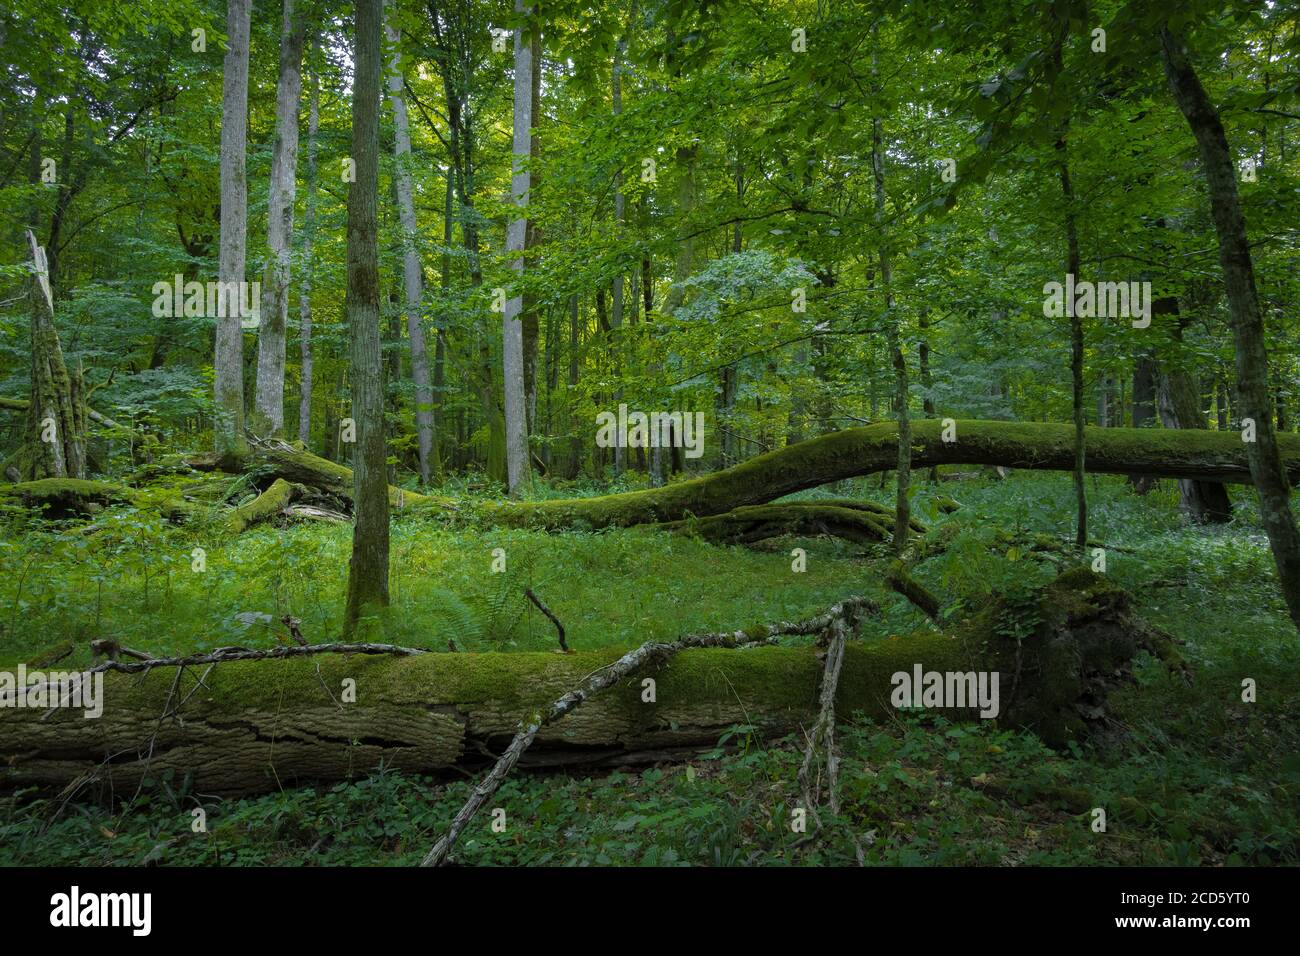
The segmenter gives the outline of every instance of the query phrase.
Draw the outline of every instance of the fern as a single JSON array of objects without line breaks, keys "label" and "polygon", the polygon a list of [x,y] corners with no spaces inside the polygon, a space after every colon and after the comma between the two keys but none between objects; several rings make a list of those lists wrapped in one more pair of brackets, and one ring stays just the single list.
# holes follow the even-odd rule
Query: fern
[{"label": "fern", "polygon": [[424,598],[431,610],[430,639],[438,648],[444,646],[451,640],[459,648],[482,641],[486,632],[486,623],[484,613],[449,589],[435,587],[423,590]]}]

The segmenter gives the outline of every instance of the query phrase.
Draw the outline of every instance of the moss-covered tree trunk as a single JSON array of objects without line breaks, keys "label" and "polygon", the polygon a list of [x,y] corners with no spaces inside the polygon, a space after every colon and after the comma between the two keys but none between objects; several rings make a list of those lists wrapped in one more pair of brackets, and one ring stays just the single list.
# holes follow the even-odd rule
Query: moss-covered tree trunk
[{"label": "moss-covered tree trunk", "polygon": [[[382,766],[410,773],[480,767],[512,737],[521,721],[624,653],[623,647],[573,653],[429,653],[406,657],[330,654],[220,663],[210,669],[157,668],[146,675],[111,673],[105,679],[102,717],[86,720],[81,710],[59,709],[43,720],[44,707],[5,709],[0,720],[0,786],[64,786],[75,778],[122,790],[170,771],[202,792],[228,794],[264,792],[301,783],[361,777]],[[998,627],[1005,610],[996,605],[948,633],[930,631],[849,645],[839,683],[837,712],[889,717],[897,673],[998,671],[998,720],[1006,726],[1031,726],[1053,744],[1083,735],[1100,712],[1106,689],[1141,646],[1168,657],[1168,642],[1131,615],[1126,594],[1084,570],[1063,576],[1040,596],[1037,625],[1020,647]],[[820,662],[814,647],[739,648],[684,650],[663,667],[606,690],[552,726],[545,727],[521,764],[535,767],[621,765],[657,760],[690,749],[713,746],[728,728],[747,723],[762,737],[792,733],[815,718]],[[977,707],[944,711],[956,719],[977,719]],[[654,701],[648,700],[644,678],[654,678]],[[178,720],[158,719],[176,707]]]},{"label": "moss-covered tree trunk", "polygon": [[1254,426],[1253,440],[1246,440],[1251,474],[1258,493],[1261,517],[1271,545],[1282,590],[1295,625],[1300,629],[1300,531],[1290,505],[1291,488],[1279,448],[1279,437],[1274,426],[1263,318],[1260,307],[1247,231],[1238,196],[1235,167],[1219,114],[1200,82],[1181,39],[1165,23],[1160,30],[1161,50],[1166,74],[1174,98],[1196,139],[1207,179],[1233,331],[1242,419],[1251,419]]},{"label": "moss-covered tree trunk", "polygon": [[377,221],[381,35],[381,0],[357,0],[352,155],[356,162],[356,180],[349,189],[347,234],[348,262],[347,313],[350,326],[353,412],[357,428],[353,500],[355,518],[344,624],[345,633],[352,635],[364,614],[388,604],[389,506],[385,443],[383,374],[380,357]]},{"label": "moss-covered tree trunk", "polygon": [[30,396],[27,409],[24,453],[18,470],[24,479],[65,478],[85,479],[86,475],[85,435],[86,431],[86,412],[79,373],[70,373],[65,363],[54,319],[53,303],[44,252],[29,229],[27,235],[34,268],[30,291],[31,311],[30,337],[31,353]]},{"label": "moss-covered tree trunk", "polygon": [[[492,523],[556,528],[626,526],[724,514],[741,506],[762,504],[795,492],[840,480],[892,470],[897,464],[897,428],[893,422],[836,432],[772,451],[726,470],[664,487],[587,499],[491,503],[483,506],[484,517]],[[1086,467],[1089,472],[1250,483],[1251,479],[1246,448],[1238,434],[1160,429],[1088,428],[1086,434]],[[912,423],[911,462],[913,467],[959,464],[999,465],[1003,467],[1071,471],[1077,462],[1074,425],[955,420],[956,441],[943,441],[941,420],[918,420]],[[1300,436],[1286,434],[1277,436],[1283,465],[1289,475],[1300,476]]]}]

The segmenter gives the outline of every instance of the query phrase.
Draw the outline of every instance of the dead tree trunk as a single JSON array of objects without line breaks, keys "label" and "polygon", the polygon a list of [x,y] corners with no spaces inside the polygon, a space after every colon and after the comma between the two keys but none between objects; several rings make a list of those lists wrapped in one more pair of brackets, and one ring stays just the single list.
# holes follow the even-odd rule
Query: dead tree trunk
[{"label": "dead tree trunk", "polygon": [[[367,775],[381,766],[414,774],[481,767],[507,746],[523,722],[625,655],[621,647],[573,653],[312,653],[309,647],[284,647],[270,660],[236,659],[184,668],[132,662],[104,677],[102,716],[86,720],[81,709],[58,708],[43,720],[47,705],[8,709],[0,723],[0,787],[62,787],[76,779],[122,790],[170,771],[205,793],[242,794]],[[927,631],[845,647],[835,711],[888,717],[895,672],[990,670],[1002,674],[998,720],[1006,726],[1030,726],[1053,745],[1085,735],[1118,671],[1142,647],[1166,659],[1174,656],[1169,641],[1134,617],[1125,593],[1084,569],[1062,576],[1040,595],[1041,625],[1020,643],[997,632],[998,606],[950,632]],[[616,766],[654,761],[717,744],[718,736],[737,723],[751,724],[762,737],[781,736],[811,725],[818,712],[815,690],[822,667],[812,647],[721,647],[690,648],[609,687],[554,724],[542,726],[518,764],[523,767]],[[345,679],[356,681],[356,702],[339,700]],[[977,707],[947,711],[956,719],[976,719]],[[733,644],[754,640],[752,631],[738,631]]]},{"label": "dead tree trunk", "polygon": [[30,394],[27,410],[24,452],[19,470],[24,479],[86,477],[85,435],[86,431],[86,414],[80,375],[68,372],[54,320],[53,304],[44,250],[39,246],[33,233],[28,229],[27,236],[34,268],[30,291],[31,309],[31,361]]}]

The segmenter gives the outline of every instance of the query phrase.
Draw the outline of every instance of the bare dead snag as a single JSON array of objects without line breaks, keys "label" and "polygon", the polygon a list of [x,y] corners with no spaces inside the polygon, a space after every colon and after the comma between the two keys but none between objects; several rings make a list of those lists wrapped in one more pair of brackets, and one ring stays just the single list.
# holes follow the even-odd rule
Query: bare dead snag
[{"label": "bare dead snag", "polygon": [[831,622],[829,629],[830,642],[825,653],[824,667],[821,684],[819,717],[807,739],[804,757],[798,776],[800,786],[806,806],[816,817],[821,795],[820,775],[816,780],[812,775],[814,762],[819,746],[825,756],[827,793],[832,813],[838,813],[837,778],[838,763],[834,739],[835,710],[834,703],[844,656],[847,632],[842,620]]}]

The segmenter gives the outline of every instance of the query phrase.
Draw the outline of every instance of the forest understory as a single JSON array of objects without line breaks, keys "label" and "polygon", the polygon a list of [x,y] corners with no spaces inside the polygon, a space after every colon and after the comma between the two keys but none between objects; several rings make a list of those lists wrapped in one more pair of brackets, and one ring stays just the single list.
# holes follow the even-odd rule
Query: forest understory
[{"label": "forest understory", "polygon": [[[1104,727],[1087,739],[1050,749],[1032,732],[906,710],[885,718],[846,713],[840,729],[840,802],[811,835],[791,832],[789,810],[801,802],[797,775],[805,743],[802,732],[773,739],[742,719],[690,753],[599,768],[518,770],[493,801],[507,813],[502,834],[484,824],[466,834],[455,859],[466,865],[852,865],[860,848],[869,864],[1053,865],[1058,864],[1218,865],[1296,863],[1300,740],[1292,718],[1300,701],[1300,658],[1285,611],[1270,582],[1270,558],[1244,498],[1239,519],[1224,527],[1190,527],[1179,512],[1176,485],[1167,481],[1140,498],[1124,478],[1091,478],[1096,533],[1108,550],[1106,575],[1131,594],[1141,617],[1177,636],[1180,656],[1193,677],[1145,652],[1134,662],[1132,681],[1110,691]],[[395,521],[390,640],[440,654],[554,650],[556,628],[523,595],[531,588],[563,623],[571,649],[585,651],[812,614],[853,592],[882,606],[862,629],[862,642],[883,642],[937,625],[884,582],[893,559],[887,547],[827,538],[780,537],[758,547],[712,544],[693,535],[634,528],[596,532],[482,531],[415,515]],[[232,645],[270,649],[289,643],[286,614],[310,641],[331,639],[341,625],[342,595],[318,582],[340,580],[349,546],[348,528],[327,523],[264,524],[211,549],[203,576],[191,571],[189,552],[203,532],[128,510],[99,532],[100,545],[38,529],[4,552],[4,580],[23,583],[4,602],[6,666],[55,658],[50,633],[71,633],[70,654],[58,667],[89,666],[89,637],[111,620],[116,641],[159,657]],[[267,760],[265,795],[211,795],[173,770],[156,770],[126,789],[86,779],[62,791],[18,788],[0,803],[0,854],[10,864],[416,864],[468,794],[467,774],[491,762],[483,753],[469,768],[429,775],[383,770],[317,786],[285,786]],[[944,550],[914,567],[915,578],[942,598],[941,620],[953,619],[1002,592],[1039,588],[1073,561],[1056,531],[1068,517],[1068,478],[1015,472],[918,486],[913,511]],[[795,498],[802,501],[879,497],[880,480],[854,479]],[[1243,676],[1262,688],[1258,704],[1241,702]],[[1090,813],[1108,806],[1108,833],[1093,833]],[[491,572],[491,547],[511,555],[504,572]],[[189,830],[195,807],[206,808],[208,832]],[[806,549],[807,571],[791,573],[791,550]]]},{"label": "forest understory", "polygon": [[954,0],[941,6],[884,0],[65,0],[0,3],[0,866],[1130,866],[1276,867],[1300,864],[1300,232],[1300,0]]}]

